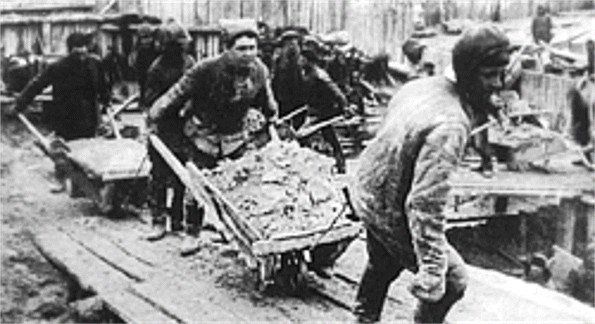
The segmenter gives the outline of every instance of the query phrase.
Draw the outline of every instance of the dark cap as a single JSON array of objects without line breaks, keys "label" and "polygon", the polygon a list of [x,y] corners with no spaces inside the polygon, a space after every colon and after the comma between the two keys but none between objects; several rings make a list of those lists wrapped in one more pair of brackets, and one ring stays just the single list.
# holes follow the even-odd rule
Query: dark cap
[{"label": "dark cap", "polygon": [[282,33],[279,38],[278,41],[281,42],[288,40],[295,39],[299,39],[301,38],[301,34],[298,32],[294,30],[287,30]]},{"label": "dark cap", "polygon": [[251,37],[258,38],[258,30],[256,21],[252,19],[221,19],[219,22],[224,34],[227,46],[230,47],[234,43],[236,39],[242,36],[247,36]]},{"label": "dark cap", "polygon": [[452,57],[453,67],[458,81],[467,79],[480,67],[506,66],[509,62],[511,48],[508,37],[500,30],[494,26],[490,25],[480,25],[466,30],[453,48]]},{"label": "dark cap", "polygon": [[69,51],[74,48],[88,46],[89,44],[90,39],[89,39],[88,35],[78,32],[74,32],[68,36],[66,41],[67,45]]}]

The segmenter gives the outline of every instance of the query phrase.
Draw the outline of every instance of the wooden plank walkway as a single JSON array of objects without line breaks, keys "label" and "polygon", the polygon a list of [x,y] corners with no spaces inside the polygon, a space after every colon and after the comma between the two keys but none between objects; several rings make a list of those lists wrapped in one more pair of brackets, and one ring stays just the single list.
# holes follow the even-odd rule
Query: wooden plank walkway
[{"label": "wooden plank walkway", "polygon": [[[241,280],[251,280],[252,273],[234,258],[221,262],[226,255],[237,255],[238,250],[232,250],[225,244],[210,246],[194,258],[181,258],[174,254],[173,246],[179,244],[179,238],[169,237],[160,242],[150,243],[135,237],[139,226],[131,225],[134,221],[113,221],[102,219],[96,225],[90,226],[84,222],[72,222],[38,229],[35,234],[35,243],[42,253],[73,277],[84,289],[96,292],[108,308],[128,323],[186,323],[216,321],[235,322],[344,322],[353,320],[350,310],[366,259],[365,242],[361,239],[356,240],[336,264],[334,278],[324,280],[314,276],[308,276],[308,288],[301,296],[290,296],[274,291],[261,293],[240,284]],[[527,321],[556,320],[579,323],[590,323],[595,316],[595,310],[568,297],[532,284],[491,271],[470,267],[471,283],[465,299],[455,307],[449,317],[450,322],[480,321],[484,320]],[[391,288],[383,315],[386,321],[410,323],[415,301],[406,288],[413,276],[406,271]],[[209,265],[217,261],[216,267],[229,267],[229,276],[215,277]]]}]

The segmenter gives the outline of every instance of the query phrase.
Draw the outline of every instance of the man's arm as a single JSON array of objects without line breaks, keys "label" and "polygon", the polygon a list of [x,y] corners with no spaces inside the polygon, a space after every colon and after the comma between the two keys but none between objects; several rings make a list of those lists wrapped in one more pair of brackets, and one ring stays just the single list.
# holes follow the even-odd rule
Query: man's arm
[{"label": "man's arm", "polygon": [[157,121],[162,117],[169,114],[173,110],[180,110],[186,101],[190,99],[192,93],[201,91],[199,87],[201,83],[208,82],[205,78],[204,72],[205,72],[203,64],[198,63],[191,69],[187,71],[181,79],[177,82],[164,94],[155,101],[150,108],[148,116],[150,121]]},{"label": "man's arm", "polygon": [[269,75],[268,70],[263,62],[258,65],[263,69],[263,79],[264,85],[257,95],[256,99],[257,103],[261,108],[264,115],[270,121],[278,119],[278,105],[273,92]]},{"label": "man's arm", "polygon": [[330,77],[327,72],[322,71],[325,72],[320,74],[319,79],[322,87],[326,88],[325,92],[332,96],[333,101],[340,106],[343,110],[347,107],[348,103],[346,97],[334,81]]},{"label": "man's arm", "polygon": [[51,83],[52,79],[53,69],[51,65],[46,69],[38,74],[31,80],[20,94],[16,99],[15,111],[19,112],[24,111],[34,98],[45,88]]},{"label": "man's arm", "polygon": [[160,73],[158,69],[155,65],[156,60],[152,66],[148,70],[145,84],[145,88],[144,95],[141,102],[146,107],[150,107],[159,97],[163,93],[163,89],[162,82],[161,78],[159,77]]},{"label": "man's arm", "polygon": [[412,293],[418,298],[429,301],[436,301],[442,297],[445,291],[445,277],[447,269],[447,263],[446,254],[447,242],[445,234],[446,221],[444,211],[450,186],[448,181],[463,153],[468,131],[464,125],[459,123],[445,123],[432,130],[425,140],[416,161],[411,189],[406,204],[406,208],[413,244],[417,258],[419,270],[411,287]]}]

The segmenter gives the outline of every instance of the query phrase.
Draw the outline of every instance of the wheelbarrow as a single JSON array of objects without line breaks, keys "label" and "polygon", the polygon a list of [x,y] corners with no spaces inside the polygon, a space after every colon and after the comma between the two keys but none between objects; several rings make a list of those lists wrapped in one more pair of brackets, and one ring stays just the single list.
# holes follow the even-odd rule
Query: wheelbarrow
[{"label": "wheelbarrow", "polygon": [[302,230],[277,233],[272,236],[265,236],[263,230],[248,220],[235,202],[229,198],[199,169],[192,162],[188,162],[185,166],[171,153],[163,142],[154,134],[148,138],[153,146],[189,190],[196,200],[213,207],[218,218],[238,245],[246,258],[248,268],[254,271],[257,278],[256,283],[258,289],[263,289],[275,283],[279,284],[283,289],[291,293],[297,291],[305,285],[305,275],[311,265],[320,263],[320,258],[326,258],[324,266],[329,266],[342,254],[350,242],[358,236],[362,229],[361,224],[353,221],[348,212],[351,206],[348,201],[344,202],[341,209],[326,223]]},{"label": "wheelbarrow", "polygon": [[140,204],[144,200],[142,194],[148,183],[151,165],[148,159],[145,146],[136,140],[120,138],[114,139],[97,138],[79,139],[66,142],[60,138],[50,139],[42,135],[32,123],[23,115],[19,113],[18,117],[36,138],[36,144],[65,174],[64,183],[68,194],[72,197],[79,197],[84,196],[93,200],[102,213],[110,213],[121,209],[124,202]]}]

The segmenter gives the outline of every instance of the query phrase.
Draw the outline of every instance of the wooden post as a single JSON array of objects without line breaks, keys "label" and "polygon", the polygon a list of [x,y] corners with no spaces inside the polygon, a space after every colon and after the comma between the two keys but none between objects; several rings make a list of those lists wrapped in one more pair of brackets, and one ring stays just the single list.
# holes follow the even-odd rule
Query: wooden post
[{"label": "wooden post", "polygon": [[576,220],[581,208],[579,200],[573,199],[566,199],[562,199],[560,206],[561,212],[561,218],[558,222],[556,237],[556,244],[563,248],[572,254],[574,242],[574,235]]}]

